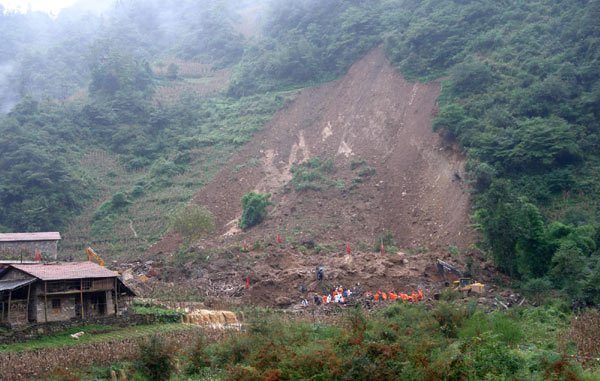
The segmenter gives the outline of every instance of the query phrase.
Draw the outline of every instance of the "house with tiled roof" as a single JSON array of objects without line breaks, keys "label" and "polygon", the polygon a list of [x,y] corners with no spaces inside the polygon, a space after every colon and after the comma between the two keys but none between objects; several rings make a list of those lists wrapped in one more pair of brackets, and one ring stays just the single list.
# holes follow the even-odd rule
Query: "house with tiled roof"
[{"label": "house with tiled roof", "polygon": [[58,241],[62,240],[59,232],[37,232],[35,233],[0,233],[0,259],[16,259],[18,258],[27,260],[36,258],[36,253],[40,254],[47,259],[57,259]]},{"label": "house with tiled roof", "polygon": [[0,275],[0,323],[11,325],[29,323],[37,323],[81,319],[114,315],[119,309],[119,301],[135,295],[128,287],[124,285],[117,273],[91,262],[68,262],[58,263],[10,264]]}]

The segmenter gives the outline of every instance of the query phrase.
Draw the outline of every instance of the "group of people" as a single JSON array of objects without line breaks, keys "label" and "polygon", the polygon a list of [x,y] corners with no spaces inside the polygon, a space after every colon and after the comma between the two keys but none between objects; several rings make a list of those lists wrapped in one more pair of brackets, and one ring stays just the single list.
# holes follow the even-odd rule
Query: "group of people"
[{"label": "group of people", "polygon": [[371,292],[366,292],[364,295],[365,299],[378,301],[395,300],[399,298],[406,302],[406,301],[417,302],[423,300],[423,290],[419,288],[418,293],[413,291],[412,294],[399,293],[395,293],[391,291],[387,292],[389,293],[378,291],[374,294]]},{"label": "group of people", "polygon": [[[404,302],[409,301],[414,302],[423,301],[423,290],[419,288],[418,292],[412,292],[412,294],[396,293],[391,291],[387,292],[377,291],[374,295],[371,291],[364,294],[364,299],[368,301],[381,301],[402,299]],[[322,304],[326,305],[330,303],[346,303],[353,293],[350,289],[344,290],[341,286],[333,287],[331,294],[321,296],[315,293],[314,298],[314,304],[318,306]],[[324,267],[316,266],[316,276],[318,281],[322,280],[324,276]],[[302,307],[308,307],[308,301],[303,298],[302,303]]]},{"label": "group of people", "polygon": [[320,304],[326,305],[330,303],[346,303],[349,299],[353,292],[349,289],[344,290],[342,286],[338,286],[332,289],[331,294],[320,296],[317,294],[314,295],[314,301],[315,305],[322,305]]}]

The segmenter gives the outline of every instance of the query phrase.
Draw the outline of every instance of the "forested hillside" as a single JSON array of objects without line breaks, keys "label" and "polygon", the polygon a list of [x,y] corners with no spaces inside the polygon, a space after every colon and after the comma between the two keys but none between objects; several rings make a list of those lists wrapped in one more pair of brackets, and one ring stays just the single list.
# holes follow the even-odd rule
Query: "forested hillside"
[{"label": "forested hillside", "polygon": [[[443,90],[433,128],[464,151],[468,158],[468,184],[474,196],[473,222],[482,234],[477,248],[494,260],[500,269],[531,290],[563,289],[570,296],[599,304],[600,286],[600,213],[599,206],[600,150],[600,0],[471,0],[271,0],[264,8],[260,33],[247,39],[239,30],[242,9],[264,2],[123,1],[101,14],[64,11],[56,20],[34,13],[24,15],[5,13],[0,16],[0,32],[7,41],[0,57],[0,101],[8,112],[0,121],[0,230],[7,231],[57,230],[70,224],[75,216],[88,213],[93,225],[81,235],[102,234],[118,239],[112,229],[133,220],[128,205],[159,199],[170,206],[159,211],[164,216],[179,206],[151,195],[173,193],[174,185],[182,189],[177,203],[184,203],[215,171],[224,158],[258,131],[274,112],[285,106],[289,91],[332,80],[344,74],[355,61],[377,46],[384,46],[391,61],[405,77],[423,80],[442,80]],[[204,78],[183,77],[175,64],[165,76],[155,66],[169,56],[211,65],[212,70],[225,69],[232,77],[222,90],[201,95],[181,94],[181,100],[165,106],[154,99],[166,81],[200,81]],[[81,165],[84,155],[101,151],[117,159],[120,170],[95,177]],[[141,243],[142,247],[156,240],[168,228],[166,218]],[[131,180],[122,184],[110,179],[123,175]]]}]

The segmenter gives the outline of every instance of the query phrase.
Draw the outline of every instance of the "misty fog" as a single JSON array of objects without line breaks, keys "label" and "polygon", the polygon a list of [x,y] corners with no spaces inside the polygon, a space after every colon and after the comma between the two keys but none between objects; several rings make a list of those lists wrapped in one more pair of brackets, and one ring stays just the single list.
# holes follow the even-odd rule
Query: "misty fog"
[{"label": "misty fog", "polygon": [[[185,59],[227,65],[240,58],[243,50],[241,42],[247,33],[241,29],[243,11],[267,2],[263,0],[227,1],[216,0],[199,2],[190,0],[128,0],[108,1],[80,0],[72,6],[64,9],[54,18],[48,14],[34,11],[23,14],[5,10],[0,15],[0,34],[3,40],[0,55],[0,112],[8,112],[26,94],[36,99],[49,99],[63,100],[86,87],[90,79],[89,62],[90,49],[94,42],[107,39],[138,60],[152,61],[166,55],[180,56]],[[232,26],[225,40],[210,44],[204,34],[213,33],[215,28],[227,28]],[[220,61],[218,55],[224,44],[235,53],[231,57]]]}]

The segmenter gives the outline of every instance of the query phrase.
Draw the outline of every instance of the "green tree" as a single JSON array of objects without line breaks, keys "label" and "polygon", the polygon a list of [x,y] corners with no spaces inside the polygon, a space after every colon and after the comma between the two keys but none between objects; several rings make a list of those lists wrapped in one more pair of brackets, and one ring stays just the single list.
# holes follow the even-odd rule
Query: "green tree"
[{"label": "green tree", "polygon": [[515,248],[518,262],[517,265],[520,275],[528,277],[540,277],[546,274],[552,257],[552,253],[548,248],[545,241],[545,227],[542,215],[536,206],[522,198],[519,201],[518,213],[514,216],[518,231],[518,236]]},{"label": "green tree", "polygon": [[483,92],[487,86],[491,84],[493,80],[493,75],[489,67],[474,58],[472,58],[459,63],[450,70],[451,82],[451,90],[454,94],[461,95],[469,94],[470,95]]},{"label": "green tree", "polygon": [[478,208],[473,217],[477,227],[482,233],[491,255],[495,262],[503,272],[507,273],[513,276],[518,276],[516,251],[515,248],[519,233],[514,217],[517,211],[517,201],[515,197],[510,182],[505,180],[496,180],[492,184],[484,196],[480,197],[477,204]]},{"label": "green tree", "polygon": [[188,204],[175,213],[171,220],[171,229],[186,239],[194,239],[210,233],[214,230],[215,223],[213,214],[205,207],[195,204]]},{"label": "green tree", "polygon": [[178,73],[179,68],[177,64],[172,63],[168,65],[167,72],[167,78],[171,80],[173,80],[177,79]]},{"label": "green tree", "polygon": [[132,203],[131,202],[128,198],[126,194],[123,192],[117,192],[112,196],[111,201],[112,206],[116,209],[121,208],[127,206]]},{"label": "green tree", "polygon": [[587,272],[586,260],[580,248],[573,242],[569,240],[564,240],[554,254],[552,261],[552,267],[550,271],[550,275],[553,282],[556,287],[563,290],[568,293],[570,297],[575,298],[581,297],[581,292],[583,287],[583,283],[586,278]]},{"label": "green tree", "polygon": [[243,209],[243,213],[239,223],[239,225],[242,230],[246,230],[251,227],[256,225],[263,221],[267,214],[267,206],[274,204],[269,199],[271,195],[270,193],[264,194],[251,192],[243,195],[241,201]]},{"label": "green tree", "polygon": [[583,295],[585,299],[588,303],[592,303],[596,305],[600,305],[600,263],[599,261],[588,276],[583,283],[582,288]]},{"label": "green tree", "polygon": [[547,293],[552,287],[552,283],[548,280],[544,278],[536,278],[534,279],[530,279],[523,284],[522,288],[526,295],[532,299],[537,305],[541,305]]}]

